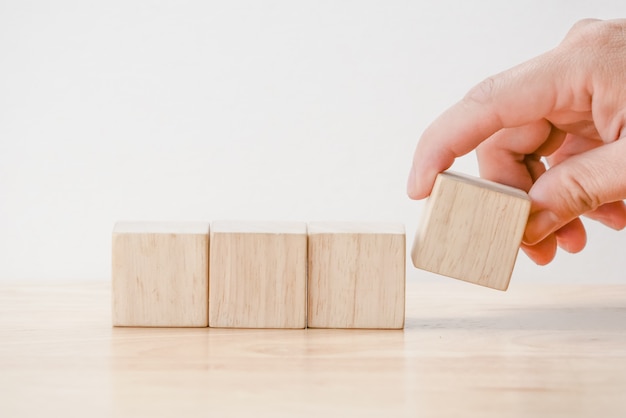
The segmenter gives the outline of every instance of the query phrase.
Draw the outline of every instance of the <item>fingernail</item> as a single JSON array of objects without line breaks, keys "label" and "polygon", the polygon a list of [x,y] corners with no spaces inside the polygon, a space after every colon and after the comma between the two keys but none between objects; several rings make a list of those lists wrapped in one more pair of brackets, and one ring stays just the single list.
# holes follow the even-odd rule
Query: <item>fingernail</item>
[{"label": "fingernail", "polygon": [[619,231],[623,230],[626,226],[624,219],[617,216],[612,216],[608,224],[609,227],[617,231]]},{"label": "fingernail", "polygon": [[407,194],[411,197],[414,193],[416,179],[415,178],[416,174],[416,170],[414,165],[412,165],[409,176],[407,184]]},{"label": "fingernail", "polygon": [[574,251],[569,242],[565,241],[563,242],[558,242],[559,247],[568,253],[572,254],[578,251]]},{"label": "fingernail", "polygon": [[615,230],[620,230],[624,229],[624,221],[621,217],[613,215],[596,215],[596,219],[601,222],[605,225]]},{"label": "fingernail", "polygon": [[559,218],[553,212],[546,210],[542,210],[535,213],[530,216],[524,233],[523,242],[528,245],[533,245],[542,240],[557,228],[559,224]]}]

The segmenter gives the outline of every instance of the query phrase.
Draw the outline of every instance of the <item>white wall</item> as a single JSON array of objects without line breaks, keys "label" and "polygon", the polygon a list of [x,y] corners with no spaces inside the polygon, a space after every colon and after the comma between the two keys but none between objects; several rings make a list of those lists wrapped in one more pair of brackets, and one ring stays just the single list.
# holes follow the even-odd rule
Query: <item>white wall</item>
[{"label": "white wall", "polygon": [[[625,17],[626,6],[617,1],[342,1],[101,1],[0,1],[0,280],[33,279],[100,279],[110,275],[110,230],[116,219],[159,220],[266,219],[293,220],[397,220],[406,223],[409,237],[413,235],[422,205],[405,197],[405,183],[415,142],[429,122],[479,80],[555,46],[577,19],[585,17]],[[540,268],[520,254],[514,281],[626,281],[624,275],[626,234],[590,225],[588,248],[577,257],[560,253],[552,266]],[[455,168],[470,173],[478,173],[473,155],[462,159]],[[408,276],[425,280],[431,277],[410,267]]]}]

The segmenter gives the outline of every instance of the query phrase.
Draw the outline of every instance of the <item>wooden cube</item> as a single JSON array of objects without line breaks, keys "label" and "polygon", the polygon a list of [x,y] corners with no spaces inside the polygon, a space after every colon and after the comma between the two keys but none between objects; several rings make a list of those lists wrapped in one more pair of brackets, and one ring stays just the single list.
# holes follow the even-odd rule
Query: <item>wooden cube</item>
[{"label": "wooden cube", "polygon": [[446,172],[438,175],[431,194],[426,203],[424,214],[412,248],[412,259],[415,267],[473,283],[501,290],[507,290],[529,213],[531,201],[524,191],[485,180],[451,172]]},{"label": "wooden cube", "polygon": [[143,222],[120,222],[115,225],[112,240],[112,314],[114,326],[177,327],[206,327],[208,323],[208,293],[209,223],[165,223]]},{"label": "wooden cube", "polygon": [[211,231],[209,327],[245,328],[304,328],[306,324],[306,291],[307,239],[305,223],[273,222],[213,222]]},{"label": "wooden cube", "polygon": [[404,328],[406,251],[404,226],[399,224],[356,223],[309,223],[308,228],[309,239],[308,298],[308,326],[312,328],[356,328],[399,329]]}]

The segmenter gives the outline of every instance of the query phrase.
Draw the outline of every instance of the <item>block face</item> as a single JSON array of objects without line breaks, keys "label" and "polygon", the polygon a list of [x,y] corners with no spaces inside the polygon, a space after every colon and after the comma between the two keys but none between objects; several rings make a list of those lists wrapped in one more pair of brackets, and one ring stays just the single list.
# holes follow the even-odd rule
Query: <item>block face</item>
[{"label": "block face", "polygon": [[304,328],[306,324],[306,292],[307,246],[306,224],[299,223],[218,222],[212,224],[210,264],[209,327],[246,328]]},{"label": "block face", "polygon": [[310,223],[309,228],[308,321],[308,326],[312,328],[351,328],[400,329],[404,327],[405,293],[406,248],[404,226],[400,224],[380,224]]},{"label": "block face", "polygon": [[477,284],[501,290],[507,289],[518,252],[530,209],[530,199],[523,191],[491,182],[454,173],[448,172],[440,174],[437,178],[431,194],[426,203],[425,211],[412,248],[412,263],[418,268]]},{"label": "block face", "polygon": [[208,291],[209,223],[117,223],[114,229],[112,240],[112,313],[114,326],[177,327],[206,327],[208,323]]}]

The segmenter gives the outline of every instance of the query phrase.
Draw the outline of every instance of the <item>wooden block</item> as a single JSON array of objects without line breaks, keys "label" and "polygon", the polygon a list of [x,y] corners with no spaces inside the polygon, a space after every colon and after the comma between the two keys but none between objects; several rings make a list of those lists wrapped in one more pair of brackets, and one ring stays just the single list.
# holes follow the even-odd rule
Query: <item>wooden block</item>
[{"label": "wooden block", "polygon": [[440,274],[500,290],[507,290],[529,213],[531,201],[524,191],[485,180],[451,172],[446,172],[438,175],[431,195],[426,202],[425,211],[412,248],[412,259],[415,267]]},{"label": "wooden block", "polygon": [[209,223],[180,223],[120,222],[115,225],[112,240],[112,313],[114,326],[177,327],[206,327],[208,323],[208,272],[209,250]]},{"label": "wooden block", "polygon": [[404,327],[406,251],[404,226],[400,224],[354,223],[309,223],[308,228],[309,239],[308,298],[308,326],[312,328],[355,328],[400,329]]},{"label": "wooden block", "polygon": [[307,239],[305,223],[273,222],[214,222],[211,229],[209,327],[245,328],[304,328],[306,324],[306,287]]}]

